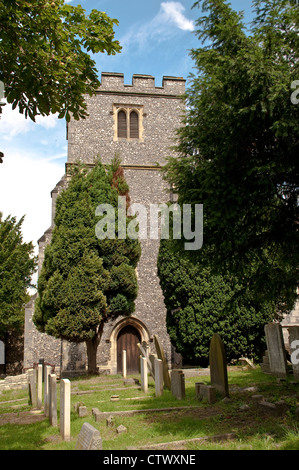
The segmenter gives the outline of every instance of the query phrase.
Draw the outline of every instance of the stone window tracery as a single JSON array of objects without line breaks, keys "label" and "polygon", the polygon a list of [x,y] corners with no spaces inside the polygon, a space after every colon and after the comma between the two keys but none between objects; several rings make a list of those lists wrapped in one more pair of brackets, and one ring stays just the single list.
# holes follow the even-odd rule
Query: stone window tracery
[{"label": "stone window tracery", "polygon": [[139,141],[143,142],[143,106],[139,105],[113,105],[114,129],[114,141],[124,140],[133,141]]}]

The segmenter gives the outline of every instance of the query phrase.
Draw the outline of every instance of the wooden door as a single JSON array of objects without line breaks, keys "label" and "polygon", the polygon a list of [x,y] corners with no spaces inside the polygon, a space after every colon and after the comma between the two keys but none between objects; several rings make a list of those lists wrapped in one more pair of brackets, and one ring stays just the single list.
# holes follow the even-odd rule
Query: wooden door
[{"label": "wooden door", "polygon": [[122,373],[122,354],[123,350],[126,350],[127,370],[127,374],[139,373],[139,360],[140,352],[137,346],[137,344],[141,342],[141,338],[139,333],[137,329],[130,325],[128,325],[122,329],[119,333],[117,340],[117,373]]}]

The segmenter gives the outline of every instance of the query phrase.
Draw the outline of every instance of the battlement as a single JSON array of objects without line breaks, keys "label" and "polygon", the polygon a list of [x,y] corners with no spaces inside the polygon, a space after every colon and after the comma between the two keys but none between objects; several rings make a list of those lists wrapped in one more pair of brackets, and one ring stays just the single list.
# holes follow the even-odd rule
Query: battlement
[{"label": "battlement", "polygon": [[185,92],[185,79],[181,77],[163,76],[162,87],[155,87],[155,77],[150,75],[134,74],[132,77],[132,83],[129,85],[124,82],[124,73],[102,72],[101,77],[101,86],[98,93],[105,92],[114,92],[134,94],[134,93],[168,95],[183,95]]}]

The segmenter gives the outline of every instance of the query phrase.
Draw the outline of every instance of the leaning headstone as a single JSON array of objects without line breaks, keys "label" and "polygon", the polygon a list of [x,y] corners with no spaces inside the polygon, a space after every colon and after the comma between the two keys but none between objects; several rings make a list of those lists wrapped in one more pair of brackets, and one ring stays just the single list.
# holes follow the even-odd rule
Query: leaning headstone
[{"label": "leaning headstone", "polygon": [[56,425],[57,427],[57,389],[56,374],[50,374],[49,379],[49,388],[50,392],[49,395],[49,415],[50,425],[55,427]]},{"label": "leaning headstone", "polygon": [[149,359],[151,366],[151,370],[152,374],[151,374],[154,380],[155,380],[155,360],[158,358],[156,354],[151,354],[149,355]]},{"label": "leaning headstone", "polygon": [[43,370],[43,366],[42,364],[38,364],[37,375],[37,408],[40,409],[42,408],[42,388]]},{"label": "leaning headstone", "polygon": [[154,340],[157,353],[159,359],[162,360],[163,366],[163,374],[165,387],[171,390],[171,382],[167,363],[163,347],[157,335],[154,335]]},{"label": "leaning headstone", "polygon": [[148,370],[151,375],[153,378],[154,380],[154,361],[151,360],[150,356],[149,347],[145,341],[141,343],[143,344],[138,343],[137,346],[139,349],[142,355],[142,357],[146,358]]},{"label": "leaning headstone", "polygon": [[29,391],[29,400],[31,405],[35,408],[37,407],[37,399],[36,380],[36,371],[35,369],[31,369],[28,373]]},{"label": "leaning headstone", "polygon": [[213,334],[210,344],[209,359],[210,367],[210,371],[211,385],[223,396],[229,396],[228,380],[227,373],[227,365],[225,352],[224,345],[221,338],[218,334]]},{"label": "leaning headstone", "polygon": [[84,423],[78,436],[76,444],[75,450],[102,450],[102,440],[100,436],[100,432],[90,424],[88,423]]},{"label": "leaning headstone", "polygon": [[71,396],[71,383],[69,379],[62,379],[60,382],[60,433],[64,441],[70,441],[70,418]]},{"label": "leaning headstone", "polygon": [[155,359],[155,396],[157,397],[163,395],[163,363],[161,359]]},{"label": "leaning headstone", "polygon": [[299,379],[299,326],[292,326],[288,328],[289,334],[289,344],[293,374],[295,379]]},{"label": "leaning headstone", "polygon": [[181,400],[185,398],[185,379],[184,374],[182,370],[172,370],[171,375],[171,390],[172,394],[176,399]]},{"label": "leaning headstone", "polygon": [[146,357],[144,357],[140,356],[141,377],[141,388],[143,392],[147,393],[148,391],[148,372],[147,361]]},{"label": "leaning headstone", "polygon": [[272,322],[266,325],[265,330],[267,348],[269,359],[270,370],[272,375],[282,378],[286,378],[287,374],[287,367],[286,354],[281,324]]}]

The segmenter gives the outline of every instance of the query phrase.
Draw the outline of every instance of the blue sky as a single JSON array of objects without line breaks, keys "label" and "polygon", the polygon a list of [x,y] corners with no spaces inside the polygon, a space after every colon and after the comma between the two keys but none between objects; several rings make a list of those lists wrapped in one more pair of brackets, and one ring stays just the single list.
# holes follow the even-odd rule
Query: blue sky
[{"label": "blue sky", "polygon": [[[98,54],[93,57],[96,62],[99,75],[103,72],[123,72],[125,77],[125,83],[130,84],[133,74],[149,74],[155,77],[156,86],[161,86],[163,75],[181,76],[187,79],[193,68],[193,63],[188,52],[191,48],[199,47],[200,43],[194,33],[195,20],[201,15],[199,8],[192,9],[194,0],[171,1],[149,0],[67,0],[72,5],[81,4],[88,14],[92,8],[104,11],[111,17],[119,20],[119,26],[115,27],[115,35],[123,47],[122,53],[112,56]],[[25,241],[32,241],[37,247],[37,240],[50,225],[51,215],[51,200],[50,193],[64,173],[67,156],[66,126],[64,120],[58,120],[56,116],[38,118],[36,123],[26,120],[18,111],[14,111],[7,105],[4,109],[0,123],[0,150],[5,153],[4,163],[0,165],[0,210],[6,216],[10,214],[19,218],[24,215],[23,234]],[[232,7],[237,10],[244,10],[246,22],[251,19],[251,0],[231,0]]]}]

